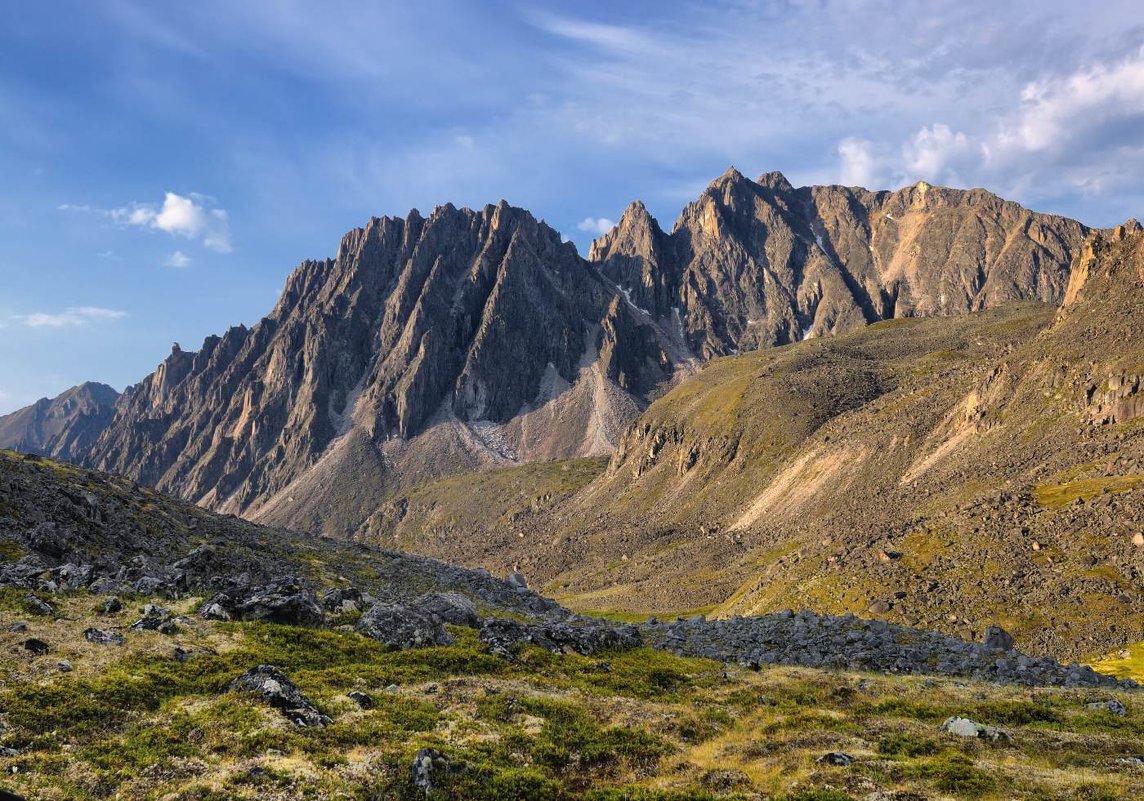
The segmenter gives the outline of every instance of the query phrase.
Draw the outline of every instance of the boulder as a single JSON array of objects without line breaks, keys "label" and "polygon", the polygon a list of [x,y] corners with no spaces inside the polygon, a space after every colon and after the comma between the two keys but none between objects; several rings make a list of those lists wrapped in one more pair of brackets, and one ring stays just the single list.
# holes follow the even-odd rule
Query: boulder
[{"label": "boulder", "polygon": [[1010,651],[1014,649],[1015,645],[1015,639],[999,625],[994,624],[989,626],[985,632],[984,641],[985,647],[991,650],[1002,651]]},{"label": "boulder", "polygon": [[318,726],[323,727],[333,722],[331,718],[317,710],[309,700],[287,677],[280,669],[272,665],[260,665],[237,678],[227,686],[227,691],[255,693],[271,706],[277,709],[289,720],[296,725],[304,727]]},{"label": "boulder", "polygon": [[520,646],[530,644],[555,653],[574,652],[589,656],[602,650],[639,648],[644,642],[637,627],[596,620],[586,620],[574,623],[527,624],[509,620],[495,619],[486,622],[480,629],[479,638],[489,652],[504,657],[511,657]]},{"label": "boulder", "polygon": [[426,594],[417,599],[413,605],[435,615],[444,623],[471,628],[480,628],[481,620],[475,603],[469,598],[458,593],[447,592]]},{"label": "boulder", "polygon": [[1116,699],[1111,699],[1107,701],[1086,704],[1088,709],[1096,711],[1104,711],[1119,717],[1125,717],[1127,713],[1127,709],[1123,703]]},{"label": "boulder", "polygon": [[262,586],[240,585],[231,587],[217,594],[206,602],[200,610],[200,615],[206,619],[226,619],[257,620],[283,624],[309,626],[320,625],[324,620],[324,613],[314,594],[294,580],[285,580]]},{"label": "boulder", "polygon": [[115,645],[119,646],[125,644],[126,640],[125,636],[116,632],[109,631],[93,628],[89,628],[84,631],[84,639],[94,644],[105,645]]},{"label": "boulder", "polygon": [[377,602],[359,620],[355,628],[359,633],[383,643],[388,649],[395,650],[451,645],[456,641],[445,629],[443,623],[437,616],[418,607],[409,605],[395,605]]},{"label": "boulder", "polygon": [[115,614],[123,610],[123,605],[119,598],[115,596],[111,596],[104,601],[100,608],[100,613],[106,615]]},{"label": "boulder", "polygon": [[854,757],[848,754],[839,752],[829,752],[816,759],[816,763],[840,767],[847,767],[854,763]]},{"label": "boulder", "polygon": [[204,604],[199,613],[202,618],[208,620],[228,621],[232,619],[230,613],[220,604],[212,601]]},{"label": "boulder", "polygon": [[1007,742],[1010,738],[1006,733],[994,727],[983,725],[962,717],[955,716],[949,718],[941,724],[940,731],[962,737],[974,737],[991,742]]}]

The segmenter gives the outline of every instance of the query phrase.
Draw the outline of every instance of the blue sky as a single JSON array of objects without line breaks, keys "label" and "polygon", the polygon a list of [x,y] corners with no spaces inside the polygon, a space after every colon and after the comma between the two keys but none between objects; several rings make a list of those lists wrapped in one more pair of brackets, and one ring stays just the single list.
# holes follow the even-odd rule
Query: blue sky
[{"label": "blue sky", "polygon": [[238,322],[251,323],[270,310],[287,273],[302,259],[334,255],[341,233],[375,215],[400,215],[446,202],[475,206],[503,199],[530,209],[586,249],[589,241],[637,197],[667,226],[706,183],[733,163],[749,176],[777,168],[797,184],[835,182],[890,189],[920,179],[958,186],[981,185],[1036,209],[1064,213],[1099,226],[1144,213],[1144,11],[1138,2],[880,2],[528,2],[419,0],[412,2],[22,2],[0,2],[0,413],[90,379],[122,387],[148,374],[178,340],[186,349]]}]

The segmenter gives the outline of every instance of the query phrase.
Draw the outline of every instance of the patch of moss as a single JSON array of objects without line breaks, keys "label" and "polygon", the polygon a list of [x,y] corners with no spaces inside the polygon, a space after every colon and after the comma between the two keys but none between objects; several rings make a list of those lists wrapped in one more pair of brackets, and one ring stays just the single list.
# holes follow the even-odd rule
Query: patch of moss
[{"label": "patch of moss", "polygon": [[938,750],[938,744],[929,738],[919,737],[906,733],[895,733],[881,737],[877,746],[877,751],[880,755],[913,758],[921,756],[929,756],[935,754]]},{"label": "patch of moss", "polygon": [[1105,493],[1122,493],[1132,490],[1144,483],[1144,475],[1129,475],[1082,479],[1055,485],[1042,485],[1034,488],[1033,495],[1042,507],[1049,509],[1059,509],[1079,499],[1086,501]]},{"label": "patch of moss", "polygon": [[959,798],[974,799],[979,798],[994,789],[997,783],[992,775],[975,766],[972,760],[962,755],[949,755],[903,766],[903,774],[908,777],[924,779],[942,792],[952,794]]}]

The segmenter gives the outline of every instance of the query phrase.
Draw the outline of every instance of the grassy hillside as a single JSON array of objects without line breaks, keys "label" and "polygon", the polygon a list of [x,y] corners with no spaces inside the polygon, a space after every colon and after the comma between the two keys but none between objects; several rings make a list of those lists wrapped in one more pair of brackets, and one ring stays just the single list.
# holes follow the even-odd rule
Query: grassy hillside
[{"label": "grassy hillside", "polygon": [[[410,765],[420,748],[436,748],[452,767],[440,773],[431,799],[777,799],[816,801],[877,798],[1117,799],[1144,792],[1144,772],[1121,759],[1144,752],[1144,709],[1135,693],[1018,689],[943,680],[790,668],[742,669],[643,649],[585,657],[527,650],[515,664],[480,651],[471,630],[453,629],[459,641],[453,646],[393,653],[353,631],[184,618],[176,636],[129,630],[125,646],[88,644],[81,633],[90,626],[121,629],[146,601],[171,605],[163,599],[135,597],[117,617],[94,614],[97,598],[83,594],[49,599],[59,607],[51,617],[29,617],[21,592],[0,592],[0,641],[9,656],[0,667],[0,700],[6,725],[0,743],[19,752],[0,758],[4,787],[44,801],[100,799],[345,799],[426,798],[410,786]],[[276,664],[332,722],[328,727],[299,728],[255,695],[224,691],[227,683],[255,664]],[[1012,741],[995,744],[939,732],[939,723],[953,714],[1002,728]],[[31,635],[50,643],[53,651],[39,658],[21,652],[17,642]],[[1113,697],[1128,705],[1126,718],[1085,706]],[[843,752],[855,760],[846,768],[817,763],[827,752]],[[346,695],[366,691],[375,703],[365,710]],[[199,599],[187,598],[173,606],[176,613],[194,611]],[[6,629],[16,619],[28,621],[28,630],[17,635]],[[178,662],[174,646],[194,655]],[[66,658],[73,668],[64,674],[56,664]]]}]

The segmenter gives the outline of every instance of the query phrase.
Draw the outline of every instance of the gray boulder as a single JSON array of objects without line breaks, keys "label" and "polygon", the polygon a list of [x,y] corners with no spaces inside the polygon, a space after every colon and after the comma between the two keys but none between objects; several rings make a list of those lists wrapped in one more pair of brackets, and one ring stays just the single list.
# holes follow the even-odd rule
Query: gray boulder
[{"label": "gray boulder", "polygon": [[312,626],[324,623],[324,613],[314,594],[294,580],[285,580],[261,586],[237,585],[220,592],[206,602],[200,610],[200,615],[208,619],[229,619],[256,620],[291,625]]},{"label": "gray boulder", "polygon": [[444,623],[471,628],[480,628],[481,620],[475,603],[467,597],[458,593],[446,592],[444,593],[432,593],[421,596],[414,602],[415,606],[435,615]]},{"label": "gray boulder", "polygon": [[985,647],[991,650],[1004,651],[1010,651],[1014,649],[1015,645],[1015,641],[1013,637],[1001,627],[995,624],[989,626],[985,632],[984,641]]},{"label": "gray boulder", "polygon": [[379,603],[373,605],[359,620],[355,627],[358,632],[382,643],[391,650],[404,650],[414,648],[452,645],[456,639],[446,631],[440,618],[433,614],[416,606]]},{"label": "gray boulder", "polygon": [[271,706],[277,709],[289,720],[296,725],[304,727],[323,727],[333,722],[330,717],[320,712],[288,678],[280,669],[272,665],[260,665],[237,678],[227,686],[228,691],[254,693],[259,696]]},{"label": "gray boulder", "polygon": [[126,641],[126,637],[120,633],[94,628],[89,628],[84,631],[84,639],[92,644],[122,646]]},{"label": "gray boulder", "polygon": [[644,643],[639,630],[633,626],[613,624],[605,621],[591,620],[564,623],[526,624],[511,620],[495,619],[487,622],[481,627],[479,637],[484,646],[492,653],[508,658],[523,645],[532,645],[555,653],[574,652],[589,656],[602,650],[619,650],[639,647]]},{"label": "gray boulder", "polygon": [[995,743],[1000,742],[1007,742],[1010,738],[1006,733],[994,727],[983,725],[962,717],[955,716],[949,718],[941,724],[940,731],[962,737],[974,737]]}]

